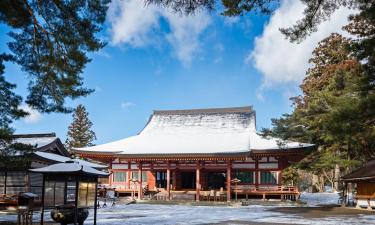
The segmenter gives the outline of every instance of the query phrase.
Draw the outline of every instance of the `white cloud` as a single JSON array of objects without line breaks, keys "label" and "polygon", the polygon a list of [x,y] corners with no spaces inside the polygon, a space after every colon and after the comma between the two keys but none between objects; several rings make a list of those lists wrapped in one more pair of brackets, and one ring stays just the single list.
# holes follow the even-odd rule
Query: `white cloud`
[{"label": "white cloud", "polygon": [[159,10],[153,5],[145,6],[144,1],[140,0],[115,0],[111,2],[110,7],[108,11],[108,16],[111,27],[112,43],[116,45],[117,44],[125,43],[135,47],[140,47],[145,45],[149,43],[152,39],[150,39],[150,31],[158,26]]},{"label": "white cloud", "polygon": [[308,67],[308,60],[311,56],[311,53],[319,41],[323,39],[333,32],[343,33],[341,27],[346,24],[348,15],[354,12],[343,7],[334,13],[329,21],[325,21],[319,26],[318,31],[314,33],[300,44],[291,43],[280,33],[279,28],[284,28],[292,25],[303,16],[303,11],[305,7],[300,1],[290,0],[284,0],[281,4],[280,8],[276,10],[270,19],[269,23],[265,25],[262,35],[255,39],[255,46],[251,53],[246,57],[245,62],[254,65],[257,70],[261,72],[264,77],[263,87],[267,87],[285,83],[298,83],[304,78],[306,70]]},{"label": "white cloud", "polygon": [[167,39],[174,49],[176,55],[179,60],[185,65],[189,65],[191,62],[194,54],[199,51],[200,44],[199,39],[200,35],[203,31],[210,23],[210,19],[208,15],[204,13],[198,13],[194,15],[186,16],[182,16],[178,14],[168,12],[163,15],[168,19],[171,31],[172,32],[167,35]]},{"label": "white cloud", "polygon": [[[111,24],[111,34],[112,44],[117,45],[122,44],[133,47],[143,47],[149,45],[156,45],[161,36],[165,38],[168,43],[172,46],[174,54],[184,65],[189,65],[194,57],[199,51],[201,44],[199,39],[204,30],[208,27],[211,22],[210,16],[204,12],[199,12],[193,15],[187,16],[173,13],[164,8],[160,8],[154,5],[145,5],[144,1],[140,0],[113,0],[110,6],[108,17]],[[163,33],[160,26],[161,19],[165,19],[171,31]]]},{"label": "white cloud", "polygon": [[120,106],[121,106],[122,110],[123,108],[124,110],[129,108],[130,107],[134,106],[136,105],[132,102],[122,102]]},{"label": "white cloud", "polygon": [[23,121],[26,123],[30,123],[30,124],[39,122],[42,118],[42,115],[37,110],[33,109],[28,105],[26,104],[24,104],[20,106],[20,110],[21,109],[29,113],[29,115],[23,118]]}]

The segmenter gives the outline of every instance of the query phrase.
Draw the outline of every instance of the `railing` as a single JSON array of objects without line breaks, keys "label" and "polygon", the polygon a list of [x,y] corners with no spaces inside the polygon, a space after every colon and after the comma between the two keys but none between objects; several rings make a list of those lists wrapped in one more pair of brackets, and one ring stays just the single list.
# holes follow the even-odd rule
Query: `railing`
[{"label": "railing", "polygon": [[271,192],[290,193],[298,193],[298,188],[294,186],[283,186],[263,185],[253,185],[251,186],[239,185],[236,187],[232,187],[233,192],[242,193],[248,193],[267,192]]}]

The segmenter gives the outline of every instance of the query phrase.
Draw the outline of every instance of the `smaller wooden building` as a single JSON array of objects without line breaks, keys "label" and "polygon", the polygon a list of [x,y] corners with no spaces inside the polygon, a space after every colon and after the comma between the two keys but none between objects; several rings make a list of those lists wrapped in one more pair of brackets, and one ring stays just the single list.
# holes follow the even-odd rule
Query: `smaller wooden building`
[{"label": "smaller wooden building", "polygon": [[[41,174],[31,173],[27,170],[40,168],[54,164],[73,160],[83,165],[98,169],[105,169],[107,166],[94,163],[78,159],[71,159],[69,153],[55,133],[46,133],[42,134],[30,134],[14,135],[14,142],[18,143],[27,144],[34,146],[35,150],[31,157],[31,163],[28,168],[0,168],[0,209],[10,205],[17,205],[17,196],[22,192],[31,192],[41,196],[42,192],[43,179]],[[68,192],[68,196],[72,192],[70,187],[75,185],[67,185],[63,182],[51,181],[53,182],[46,182],[47,191],[46,194],[46,205],[52,205],[61,204],[64,198],[64,192]]]},{"label": "smaller wooden building", "polygon": [[357,194],[356,192],[355,198],[357,201],[356,207],[358,208],[375,209],[375,160],[372,160],[363,165],[362,167],[343,177],[342,179],[346,184],[351,183],[356,184]]}]

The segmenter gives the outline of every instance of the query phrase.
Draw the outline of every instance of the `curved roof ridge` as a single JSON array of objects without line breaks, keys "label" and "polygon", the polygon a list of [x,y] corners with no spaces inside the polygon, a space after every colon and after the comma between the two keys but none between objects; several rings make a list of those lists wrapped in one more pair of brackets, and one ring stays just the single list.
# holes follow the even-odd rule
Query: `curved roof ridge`
[{"label": "curved roof ridge", "polygon": [[238,107],[220,108],[210,108],[192,109],[172,110],[155,110],[153,111],[153,115],[164,115],[183,114],[200,114],[204,113],[205,114],[224,113],[254,113],[253,107],[251,106],[246,106],[242,107]]}]

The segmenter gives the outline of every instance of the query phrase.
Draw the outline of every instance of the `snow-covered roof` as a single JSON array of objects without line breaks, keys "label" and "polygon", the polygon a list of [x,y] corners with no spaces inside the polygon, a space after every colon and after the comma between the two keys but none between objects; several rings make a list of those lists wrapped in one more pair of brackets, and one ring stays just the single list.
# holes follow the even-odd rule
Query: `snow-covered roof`
[{"label": "snow-covered roof", "polygon": [[26,144],[34,146],[36,146],[36,148],[40,148],[45,146],[53,142],[59,138],[57,137],[22,137],[14,139],[14,142],[19,143]]},{"label": "snow-covered roof", "polygon": [[34,154],[42,158],[43,158],[56,162],[62,162],[73,161],[77,162],[82,165],[88,166],[94,168],[100,169],[107,168],[107,166],[106,165],[102,165],[79,159],[72,159],[68,157],[63,156],[56,154],[44,152],[39,151],[35,151]]},{"label": "snow-covered roof", "polygon": [[19,143],[24,144],[31,145],[36,148],[37,151],[50,152],[56,153],[65,156],[69,156],[69,153],[56,135],[55,133],[41,133],[37,134],[21,134],[13,135],[13,143]]},{"label": "snow-covered roof", "polygon": [[63,163],[59,163],[36,169],[30,169],[30,171],[40,173],[46,173],[44,174],[53,173],[78,173],[86,175],[101,176],[107,176],[110,174],[95,169],[91,167],[84,165],[83,165],[78,162],[72,161],[68,161]]},{"label": "snow-covered roof", "polygon": [[[137,135],[126,138],[118,141],[90,147],[73,149],[77,152],[89,152],[91,153],[131,155],[178,154],[218,154],[222,153],[229,154],[250,152],[251,149],[263,150],[264,149],[279,149],[279,145],[277,139],[266,139],[258,135],[256,131],[255,111],[250,107],[238,107],[236,108],[203,109],[154,111],[144,129]],[[304,143],[288,142],[284,148],[298,148],[305,147]]]}]

